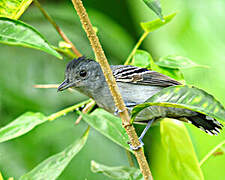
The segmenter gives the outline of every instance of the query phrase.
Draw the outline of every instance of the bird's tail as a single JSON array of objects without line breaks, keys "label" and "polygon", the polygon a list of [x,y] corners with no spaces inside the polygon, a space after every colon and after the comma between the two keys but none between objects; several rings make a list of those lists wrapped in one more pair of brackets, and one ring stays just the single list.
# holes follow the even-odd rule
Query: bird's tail
[{"label": "bird's tail", "polygon": [[211,135],[216,135],[221,132],[219,131],[222,129],[223,125],[221,124],[215,119],[211,117],[199,113],[198,115],[189,117],[186,119],[190,120],[188,121],[200,129]]}]

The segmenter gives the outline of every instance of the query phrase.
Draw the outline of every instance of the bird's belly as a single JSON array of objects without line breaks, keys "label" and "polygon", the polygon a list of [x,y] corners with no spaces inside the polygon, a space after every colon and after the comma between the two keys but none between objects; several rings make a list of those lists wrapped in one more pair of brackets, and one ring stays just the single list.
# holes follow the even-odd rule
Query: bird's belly
[{"label": "bird's belly", "polygon": [[[176,118],[186,117],[193,116],[197,115],[198,113],[193,111],[181,108],[164,107],[160,106],[151,106],[146,108],[139,113],[135,119],[135,122],[146,122],[154,118],[161,118],[165,117]],[[131,108],[130,110],[132,110]]]}]

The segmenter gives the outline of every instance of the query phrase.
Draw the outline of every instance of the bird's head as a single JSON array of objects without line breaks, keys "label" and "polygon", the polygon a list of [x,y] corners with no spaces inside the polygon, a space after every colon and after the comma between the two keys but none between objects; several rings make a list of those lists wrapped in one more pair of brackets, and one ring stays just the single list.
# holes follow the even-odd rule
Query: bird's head
[{"label": "bird's head", "polygon": [[62,91],[68,88],[74,88],[83,91],[89,91],[90,89],[94,90],[98,88],[101,84],[101,81],[103,81],[102,76],[104,77],[102,73],[102,71],[99,64],[95,61],[90,59],[86,59],[85,57],[81,57],[73,60],[68,63],[65,72],[65,79],[60,85],[58,88],[58,91]]}]

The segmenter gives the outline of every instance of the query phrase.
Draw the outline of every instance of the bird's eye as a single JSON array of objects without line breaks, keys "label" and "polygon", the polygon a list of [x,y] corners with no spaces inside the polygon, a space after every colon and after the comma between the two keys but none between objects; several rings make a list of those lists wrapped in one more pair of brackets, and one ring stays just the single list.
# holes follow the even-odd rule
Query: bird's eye
[{"label": "bird's eye", "polygon": [[87,73],[85,70],[81,70],[80,72],[80,76],[83,77],[84,77],[88,74]]}]

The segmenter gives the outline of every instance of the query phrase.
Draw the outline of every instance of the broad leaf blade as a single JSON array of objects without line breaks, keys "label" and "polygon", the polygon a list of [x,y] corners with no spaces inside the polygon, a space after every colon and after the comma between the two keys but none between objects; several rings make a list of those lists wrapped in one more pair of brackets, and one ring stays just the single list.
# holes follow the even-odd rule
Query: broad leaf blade
[{"label": "broad leaf blade", "polygon": [[91,168],[92,172],[97,173],[102,173],[110,178],[120,180],[144,180],[143,175],[142,175],[140,170],[136,168],[132,167],[126,167],[122,166],[114,167],[106,166],[102,164],[100,164],[94,161],[92,161],[91,164]]},{"label": "broad leaf blade", "polygon": [[130,140],[129,139],[123,127],[120,119],[107,112],[102,109],[97,109],[89,115],[85,114],[82,114],[83,119],[91,126],[108,138],[124,148],[132,152],[130,149],[128,144],[126,143]]},{"label": "broad leaf blade", "polygon": [[198,161],[190,138],[186,128],[181,122],[166,118],[162,121],[161,120],[160,126],[161,142],[167,157],[167,164],[169,164],[170,169],[172,173],[176,178],[177,179],[190,180],[188,179],[199,180],[204,180],[203,175]]},{"label": "broad leaf blade", "polygon": [[18,19],[24,12],[29,6],[31,4],[32,0],[1,0],[0,3],[0,17],[6,17],[14,19]]},{"label": "broad leaf blade", "polygon": [[19,179],[22,180],[28,180],[32,179],[39,180],[47,179],[54,180],[60,175],[69,163],[73,158],[84,146],[87,140],[89,132],[89,127],[85,132],[83,136],[65,149],[61,152],[52,156],[45,160],[32,170],[28,173],[24,175]]},{"label": "broad leaf blade", "polygon": [[154,12],[158,15],[161,20],[163,20],[162,11],[161,7],[160,2],[159,0],[143,0],[146,5]]},{"label": "broad leaf blade", "polygon": [[170,56],[162,57],[158,60],[160,61],[156,61],[155,63],[160,66],[163,67],[175,69],[183,69],[195,67],[208,67],[206,66],[197,64],[189,59],[190,58],[180,56],[172,55],[168,55]]},{"label": "broad leaf blade", "polygon": [[150,33],[148,32],[152,32],[166,24],[172,20],[176,14],[177,13],[172,13],[174,14],[171,14],[167,16],[164,17],[164,21],[162,21],[159,19],[154,20],[149,22],[144,22],[140,23],[141,26],[144,31]]},{"label": "broad leaf blade", "polygon": [[132,110],[132,119],[133,121],[137,114],[145,108],[151,106],[162,106],[178,108],[183,108],[195,111],[203,114],[208,115],[211,117],[220,119],[224,121],[225,121],[225,110],[221,103],[214,98],[213,96],[202,90],[194,87],[192,86],[182,85],[178,85],[180,86],[172,86],[164,89],[157,93],[146,101],[146,103],[138,105]]},{"label": "broad leaf blade", "polygon": [[28,132],[36,126],[46,121],[48,119],[44,115],[40,113],[27,112],[25,113],[9,124],[4,127],[0,129],[0,142],[8,141],[9,140],[20,136]]},{"label": "broad leaf blade", "polygon": [[2,17],[0,17],[0,43],[11,45],[21,46],[26,47],[37,49],[45,52],[55,56],[61,59],[61,55],[56,52],[42,35],[36,30],[32,27],[20,21]]}]

